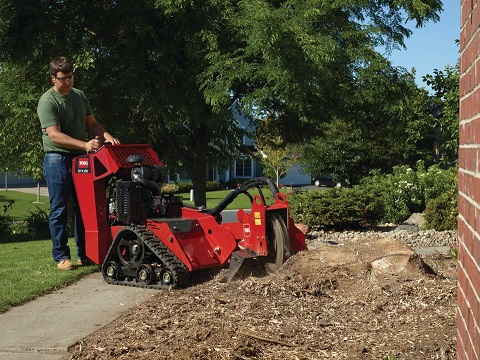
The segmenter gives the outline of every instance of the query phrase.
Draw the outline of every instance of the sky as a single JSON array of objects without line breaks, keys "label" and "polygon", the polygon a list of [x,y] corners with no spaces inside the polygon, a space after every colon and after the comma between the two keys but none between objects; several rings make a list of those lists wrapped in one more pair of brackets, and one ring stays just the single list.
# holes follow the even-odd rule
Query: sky
[{"label": "sky", "polygon": [[460,2],[457,0],[442,0],[444,11],[440,13],[440,21],[436,23],[432,21],[428,22],[424,28],[416,29],[413,24],[406,24],[413,32],[411,36],[405,42],[407,49],[397,50],[393,51],[388,57],[394,66],[400,66],[405,68],[409,71],[414,67],[416,70],[416,82],[419,87],[429,88],[422,80],[423,75],[433,74],[433,70],[436,69],[443,71],[446,65],[455,65],[459,57],[459,47],[454,41],[460,38]]}]

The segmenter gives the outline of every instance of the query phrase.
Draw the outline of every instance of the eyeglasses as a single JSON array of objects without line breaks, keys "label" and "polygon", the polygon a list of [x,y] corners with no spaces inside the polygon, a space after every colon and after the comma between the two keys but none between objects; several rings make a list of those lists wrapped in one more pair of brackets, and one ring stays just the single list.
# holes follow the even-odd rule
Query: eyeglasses
[{"label": "eyeglasses", "polygon": [[70,82],[72,82],[74,79],[74,75],[72,74],[73,75],[62,77],[55,77],[55,78],[63,83]]}]

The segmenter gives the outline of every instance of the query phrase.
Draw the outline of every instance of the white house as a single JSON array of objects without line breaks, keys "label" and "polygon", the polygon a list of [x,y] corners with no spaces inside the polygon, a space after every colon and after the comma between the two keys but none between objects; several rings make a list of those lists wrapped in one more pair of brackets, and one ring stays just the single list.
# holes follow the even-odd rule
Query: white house
[{"label": "white house", "polygon": [[18,176],[17,173],[1,173],[0,180],[0,188],[1,188],[5,189],[9,187],[28,186],[35,186],[38,184],[37,183],[33,178],[29,178]]},{"label": "white house", "polygon": [[[215,167],[208,170],[208,180],[226,182],[234,178],[251,178],[258,177],[263,175],[262,169],[262,165],[254,160],[253,158],[247,157],[241,160],[234,161],[230,167],[221,169]],[[279,180],[280,183],[287,186],[294,185],[306,185],[311,183],[311,175],[302,173],[300,165],[298,164],[291,169],[285,177]],[[234,118],[240,127],[248,130],[252,130],[252,127],[249,116],[241,109],[241,105],[238,99],[232,104],[231,109]],[[254,139],[245,137],[241,140],[243,144],[254,151]]]}]

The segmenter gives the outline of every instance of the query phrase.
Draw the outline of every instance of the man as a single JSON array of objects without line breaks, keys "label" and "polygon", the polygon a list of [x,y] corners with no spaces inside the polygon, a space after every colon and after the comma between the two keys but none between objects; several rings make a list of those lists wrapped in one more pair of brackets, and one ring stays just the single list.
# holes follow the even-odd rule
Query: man
[{"label": "man", "polygon": [[[50,64],[50,70],[52,87],[41,96],[38,103],[37,112],[41,123],[43,144],[45,155],[43,165],[43,171],[47,184],[50,200],[49,226],[52,239],[52,254],[59,270],[70,270],[74,268],[71,259],[67,233],[67,205],[71,196],[73,200],[74,216],[74,237],[76,242],[78,265],[92,264],[90,260],[85,256],[85,232],[71,173],[72,158],[83,153],[97,150],[101,145],[101,138],[112,144],[120,144],[119,140],[110,135],[96,120],[86,95],[80,90],[73,87],[74,80],[73,65],[67,57],[55,57]],[[86,128],[90,131],[94,138],[86,142]]]}]

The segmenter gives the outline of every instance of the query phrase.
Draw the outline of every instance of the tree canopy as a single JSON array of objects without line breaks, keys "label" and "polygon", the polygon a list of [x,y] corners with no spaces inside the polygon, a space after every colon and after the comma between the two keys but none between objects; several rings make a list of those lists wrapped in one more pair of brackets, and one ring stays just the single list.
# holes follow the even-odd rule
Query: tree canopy
[{"label": "tree canopy", "polygon": [[433,112],[435,116],[435,120],[428,123],[431,132],[437,135],[439,143],[439,147],[438,151],[439,161],[446,164],[458,161],[459,137],[458,133],[459,111],[459,63],[455,65],[447,65],[443,71],[434,68],[433,74],[429,74],[424,77],[424,81],[431,86],[435,93],[432,100]]},{"label": "tree canopy", "polygon": [[457,162],[458,152],[458,135],[459,101],[458,85],[459,79],[458,66],[447,65],[444,71],[435,70],[423,78],[434,91],[432,96],[426,89],[417,87],[414,78],[415,73],[409,73],[399,68],[388,76],[367,76],[372,85],[363,87],[363,91],[358,91],[358,101],[352,106],[360,106],[360,110],[355,111],[355,118],[345,117],[322,123],[323,132],[302,147],[304,169],[315,175],[325,175],[334,174],[352,185],[375,169],[388,173],[397,165],[408,165],[413,166],[420,160],[428,166],[434,163],[449,164]]},{"label": "tree canopy", "polygon": [[237,98],[256,119],[272,113],[278,120],[277,125],[287,142],[301,142],[321,131],[321,123],[350,114],[357,117],[351,104],[363,72],[380,64],[390,67],[374,49],[379,46],[391,48],[404,46],[404,39],[412,33],[404,24],[412,20],[419,27],[428,21],[438,21],[442,6],[441,0],[242,0],[207,0],[203,1],[165,0],[76,1],[72,0],[4,0],[0,4],[0,126],[3,139],[1,150],[13,156],[0,160],[0,169],[22,169],[29,175],[38,173],[41,161],[40,132],[35,102],[48,86],[48,64],[53,57],[64,54],[75,61],[76,86],[85,91],[100,122],[124,143],[146,142],[151,144],[172,172],[184,167],[194,183],[196,205],[205,205],[205,188],[207,163],[212,166],[226,164],[238,155],[240,131],[228,109]]}]

